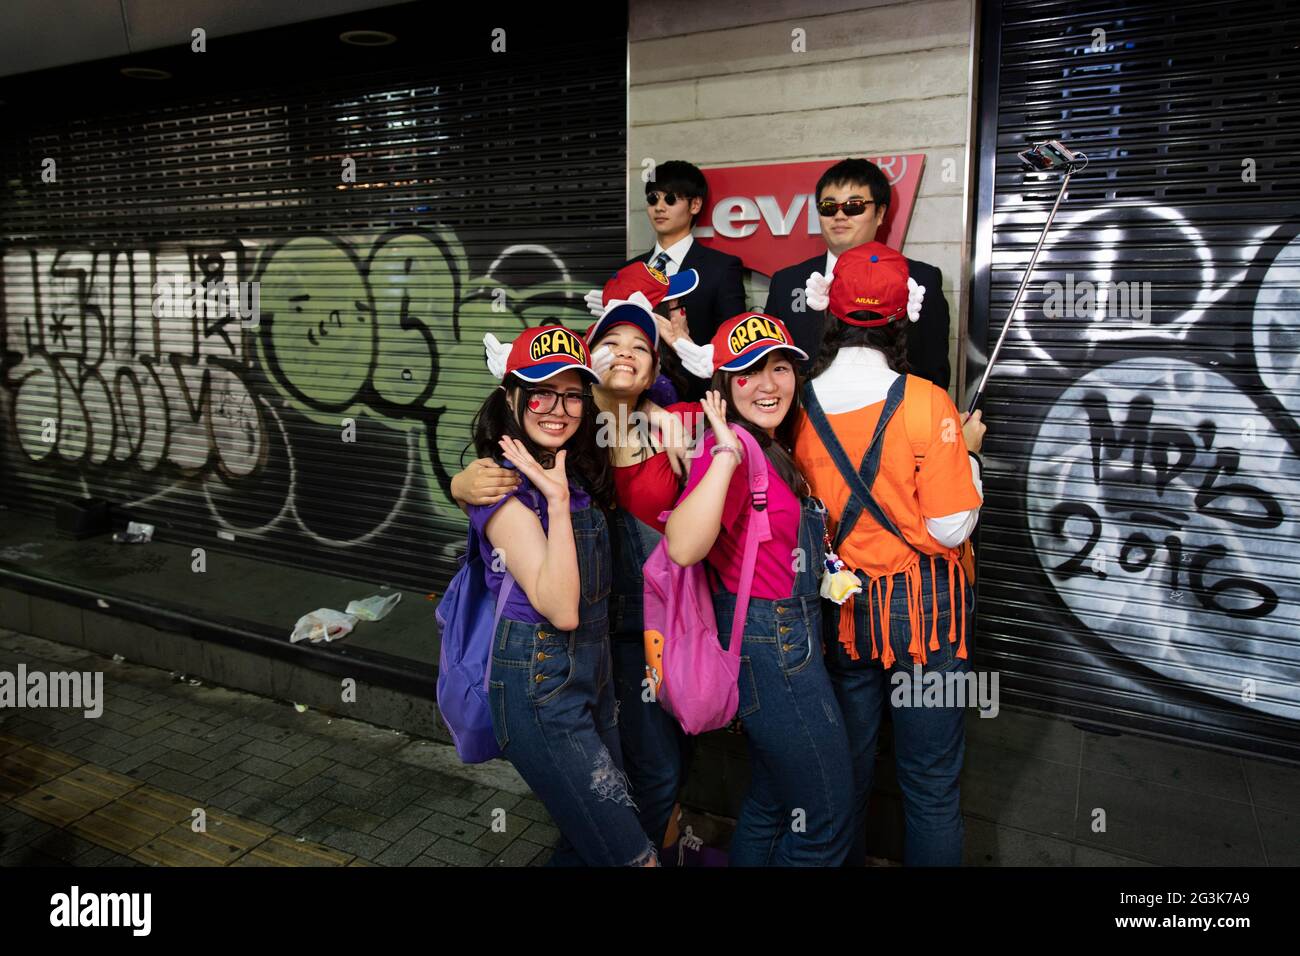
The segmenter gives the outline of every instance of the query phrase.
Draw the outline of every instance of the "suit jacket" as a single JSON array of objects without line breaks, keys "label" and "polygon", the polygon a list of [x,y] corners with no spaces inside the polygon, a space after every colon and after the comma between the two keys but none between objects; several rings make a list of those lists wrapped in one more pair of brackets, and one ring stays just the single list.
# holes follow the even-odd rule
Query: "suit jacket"
[{"label": "suit jacket", "polygon": [[[738,257],[709,248],[694,240],[687,252],[680,269],[694,269],[700,277],[696,289],[682,298],[692,339],[699,345],[707,345],[720,325],[726,320],[746,310],[742,263]],[[702,398],[708,382],[687,376],[693,384],[692,394],[681,398],[695,400]],[[653,249],[629,260],[625,265],[638,261],[650,263],[655,258]]]},{"label": "suit jacket", "polygon": [[[926,289],[919,320],[908,325],[908,357],[912,373],[929,380],[947,391],[950,379],[948,332],[950,320],[948,305],[942,291],[940,269],[929,264],[907,259],[910,276]],[[811,273],[824,271],[826,257],[823,253],[802,263],[780,270],[772,276],[765,311],[785,321],[797,346],[809,354],[811,362],[817,355],[825,327],[826,313],[809,309],[799,312],[794,311],[794,289],[802,290]]]}]

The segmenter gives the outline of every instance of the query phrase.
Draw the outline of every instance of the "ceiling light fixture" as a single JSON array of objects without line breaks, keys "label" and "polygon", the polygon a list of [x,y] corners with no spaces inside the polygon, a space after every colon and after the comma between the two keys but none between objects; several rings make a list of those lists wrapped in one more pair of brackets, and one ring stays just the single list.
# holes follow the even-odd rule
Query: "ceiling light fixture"
[{"label": "ceiling light fixture", "polygon": [[159,69],[141,67],[125,67],[120,70],[122,76],[135,79],[154,80],[164,80],[171,79],[173,74],[168,71]]},{"label": "ceiling light fixture", "polygon": [[396,42],[397,38],[394,34],[377,30],[351,30],[343,32],[339,36],[340,41],[352,45],[367,47],[376,47],[389,45]]}]

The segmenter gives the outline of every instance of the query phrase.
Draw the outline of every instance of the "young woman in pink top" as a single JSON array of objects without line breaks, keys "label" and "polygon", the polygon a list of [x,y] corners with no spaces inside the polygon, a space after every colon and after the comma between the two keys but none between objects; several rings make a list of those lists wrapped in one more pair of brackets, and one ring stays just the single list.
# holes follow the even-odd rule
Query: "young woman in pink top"
[{"label": "young woman in pink top", "polygon": [[[721,325],[712,342],[714,376],[703,406],[712,428],[692,466],[685,493],[666,525],[669,555],[682,566],[705,560],[718,578],[714,601],[721,641],[728,645],[740,581],[744,540],[752,506],[768,509],[772,540],[760,544],[743,633],[738,710],[750,750],[752,781],[740,811],[730,853],[731,865],[837,866],[844,860],[851,842],[851,770],[847,737],[823,659],[820,578],[825,565],[825,511],[809,492],[791,457],[791,429],[797,415],[799,384],[795,360],[807,359],[779,319],[760,313],[744,313]],[[766,502],[751,502],[747,467],[735,428],[747,428],[765,450],[770,478]]]}]

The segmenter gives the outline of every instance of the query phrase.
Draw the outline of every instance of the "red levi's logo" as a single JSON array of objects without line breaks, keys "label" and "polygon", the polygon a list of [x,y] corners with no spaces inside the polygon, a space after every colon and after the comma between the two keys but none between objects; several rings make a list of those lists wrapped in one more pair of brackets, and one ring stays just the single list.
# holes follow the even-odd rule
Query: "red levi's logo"
[{"label": "red levi's logo", "polygon": [[[812,162],[703,169],[709,188],[709,198],[697,221],[694,236],[705,245],[740,257],[745,267],[767,275],[825,252],[814,190],[820,175],[834,163],[833,159]],[[891,203],[875,239],[900,252],[918,191],[925,157],[924,153],[888,156],[867,157],[881,168],[891,183]],[[870,205],[864,215],[874,215],[874,207]]]}]

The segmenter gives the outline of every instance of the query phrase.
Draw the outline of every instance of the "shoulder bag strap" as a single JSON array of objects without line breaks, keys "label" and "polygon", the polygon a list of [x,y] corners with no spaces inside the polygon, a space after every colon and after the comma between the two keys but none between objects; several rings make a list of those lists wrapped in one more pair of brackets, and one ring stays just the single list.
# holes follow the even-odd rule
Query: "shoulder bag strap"
[{"label": "shoulder bag strap", "polygon": [[767,511],[768,467],[765,454],[748,430],[738,426],[735,430],[745,451],[745,462],[749,478],[750,510],[745,539],[743,557],[728,652],[735,658],[740,658],[744,627],[751,593],[759,543],[771,539],[770,519]]}]

